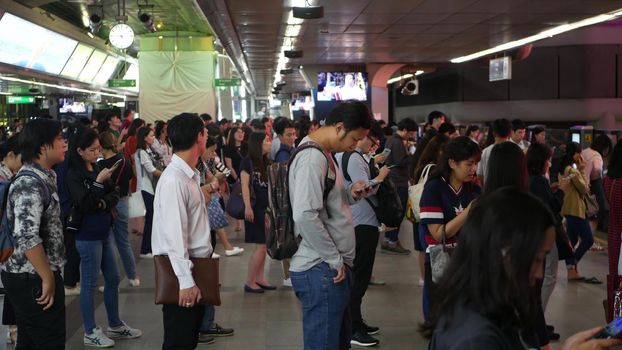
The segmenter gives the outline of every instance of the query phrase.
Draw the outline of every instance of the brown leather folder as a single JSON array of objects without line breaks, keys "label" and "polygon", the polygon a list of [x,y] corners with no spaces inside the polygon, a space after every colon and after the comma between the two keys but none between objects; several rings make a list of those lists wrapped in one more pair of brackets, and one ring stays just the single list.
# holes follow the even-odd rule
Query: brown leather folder
[{"label": "brown leather folder", "polygon": [[[219,266],[218,259],[206,258],[194,258],[190,258],[193,264],[192,273],[195,283],[201,291],[202,297],[198,304],[215,305],[221,305],[219,290]],[[175,274],[168,256],[164,255],[156,255],[154,259],[156,279],[155,304],[172,304],[177,305],[179,300],[179,282]]]}]

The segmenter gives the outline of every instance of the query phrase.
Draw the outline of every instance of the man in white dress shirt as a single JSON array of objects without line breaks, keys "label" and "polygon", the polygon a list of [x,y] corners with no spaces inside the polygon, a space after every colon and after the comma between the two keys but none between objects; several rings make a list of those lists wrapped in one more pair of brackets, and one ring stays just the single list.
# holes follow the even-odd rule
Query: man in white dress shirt
[{"label": "man in white dress shirt", "polygon": [[154,255],[168,255],[180,286],[178,305],[163,305],[164,337],[163,349],[194,349],[197,344],[200,324],[204,313],[204,307],[198,303],[202,296],[192,277],[192,264],[189,257],[209,257],[212,252],[208,214],[205,199],[200,186],[199,173],[195,167],[206,146],[207,134],[202,120],[197,116],[190,114],[180,114],[168,122],[168,134],[174,153],[171,162],[162,174],[155,194],[152,245]]}]

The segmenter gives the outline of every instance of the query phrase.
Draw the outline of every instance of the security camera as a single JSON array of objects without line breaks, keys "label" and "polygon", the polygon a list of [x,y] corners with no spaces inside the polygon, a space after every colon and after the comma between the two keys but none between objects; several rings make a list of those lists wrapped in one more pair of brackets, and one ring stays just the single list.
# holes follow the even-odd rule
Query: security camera
[{"label": "security camera", "polygon": [[401,94],[407,96],[411,96],[420,94],[419,93],[419,82],[418,80],[413,78],[413,79],[408,80],[402,85]]}]

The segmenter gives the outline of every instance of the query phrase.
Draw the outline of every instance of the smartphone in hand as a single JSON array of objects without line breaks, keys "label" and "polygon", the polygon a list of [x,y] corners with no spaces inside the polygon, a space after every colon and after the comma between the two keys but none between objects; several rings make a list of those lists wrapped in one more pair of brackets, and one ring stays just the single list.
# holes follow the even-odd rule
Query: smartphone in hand
[{"label": "smartphone in hand", "polygon": [[607,325],[600,331],[593,336],[592,339],[604,339],[619,338],[622,334],[622,317],[616,319]]}]

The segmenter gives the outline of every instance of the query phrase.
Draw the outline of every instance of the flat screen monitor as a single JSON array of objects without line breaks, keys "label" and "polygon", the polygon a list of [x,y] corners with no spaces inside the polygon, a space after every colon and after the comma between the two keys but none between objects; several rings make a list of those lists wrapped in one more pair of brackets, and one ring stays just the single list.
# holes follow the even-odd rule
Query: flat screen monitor
[{"label": "flat screen monitor", "polygon": [[318,76],[317,101],[342,101],[351,100],[366,101],[368,93],[368,77],[366,72],[320,72]]},{"label": "flat screen monitor", "polygon": [[35,70],[55,75],[60,74],[62,70],[76,46],[78,42],[74,40],[22,19],[6,12],[0,21],[0,62]]},{"label": "flat screen monitor", "polygon": [[77,79],[80,73],[89,59],[94,50],[92,47],[79,43],[61,73],[61,76],[73,79]]},{"label": "flat screen monitor", "polygon": [[119,60],[112,56],[108,56],[104,62],[101,68],[95,77],[94,82],[100,85],[106,84],[112,75],[116,70]]},{"label": "flat screen monitor", "polygon": [[512,69],[512,62],[510,57],[503,57],[501,58],[491,59],[489,63],[489,80],[490,82],[503,80],[507,80],[511,79],[512,72],[511,67]]},{"label": "flat screen monitor", "polygon": [[88,114],[88,110],[87,106],[85,102],[78,101],[73,98],[60,98],[58,104],[59,110],[59,114],[81,114],[85,115]]},{"label": "flat screen monitor", "polygon": [[572,142],[581,144],[581,135],[578,133],[572,133]]},{"label": "flat screen monitor", "polygon": [[101,67],[107,56],[105,53],[97,50],[95,50],[92,54],[87,63],[80,74],[78,80],[86,82],[92,82],[99,71]]}]

